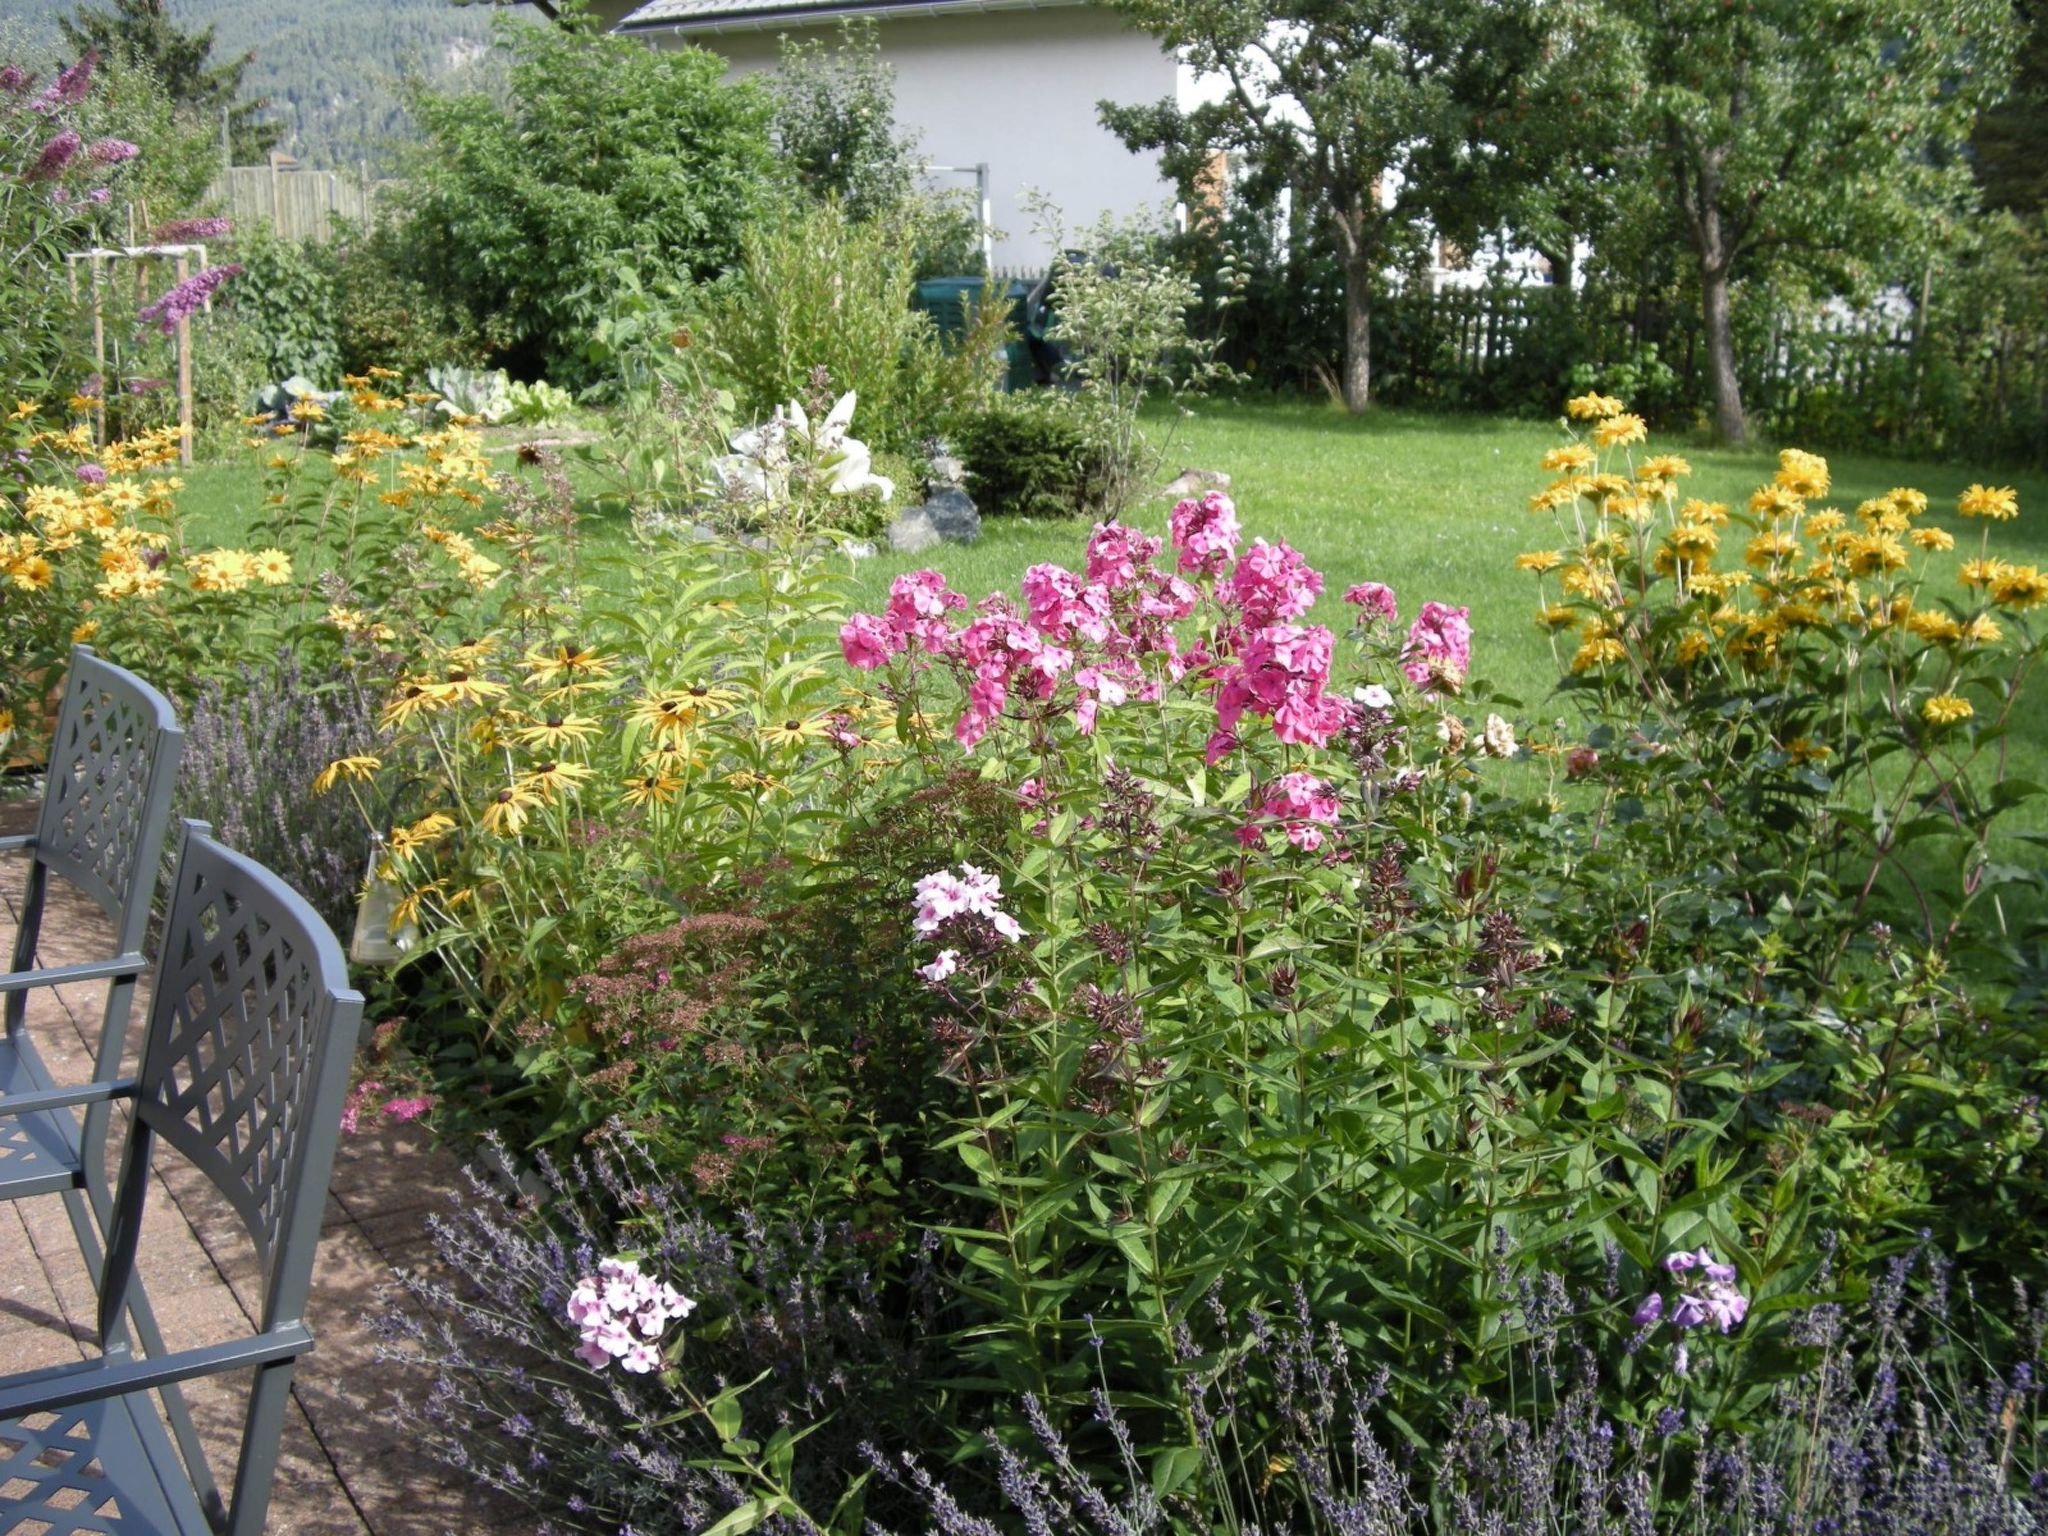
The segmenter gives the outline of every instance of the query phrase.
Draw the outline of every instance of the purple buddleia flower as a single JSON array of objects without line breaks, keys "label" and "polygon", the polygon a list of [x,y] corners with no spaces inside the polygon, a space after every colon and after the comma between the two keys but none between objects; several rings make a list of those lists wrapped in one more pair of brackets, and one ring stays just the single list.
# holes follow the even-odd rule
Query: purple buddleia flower
[{"label": "purple buddleia flower", "polygon": [[33,110],[45,116],[83,100],[88,92],[99,56],[98,49],[90,49],[73,65],[59,75],[33,105]]},{"label": "purple buddleia flower", "polygon": [[79,481],[88,485],[98,486],[106,483],[107,473],[101,465],[90,463],[84,463],[76,466],[75,475]]},{"label": "purple buddleia flower", "polygon": [[149,236],[153,243],[176,244],[197,242],[225,236],[230,232],[230,220],[224,217],[211,217],[169,221],[154,228]]},{"label": "purple buddleia flower", "polygon": [[87,200],[94,204],[103,205],[110,202],[112,194],[109,188],[102,186],[91,189],[87,195]]},{"label": "purple buddleia flower", "polygon": [[53,179],[61,175],[82,147],[82,139],[75,130],[66,129],[50,138],[41,148],[36,159],[26,173],[26,180],[33,182]]},{"label": "purple buddleia flower", "polygon": [[134,158],[140,154],[139,146],[131,142],[111,137],[96,140],[90,147],[89,154],[95,162],[108,165],[120,163]]},{"label": "purple buddleia flower", "polygon": [[0,90],[11,95],[21,95],[33,81],[33,77],[17,65],[11,63],[0,67]]},{"label": "purple buddleia flower", "polygon": [[165,335],[175,334],[179,324],[198,312],[217,289],[244,270],[240,264],[230,263],[206,268],[177,284],[140,312],[140,317],[145,323],[154,325]]}]

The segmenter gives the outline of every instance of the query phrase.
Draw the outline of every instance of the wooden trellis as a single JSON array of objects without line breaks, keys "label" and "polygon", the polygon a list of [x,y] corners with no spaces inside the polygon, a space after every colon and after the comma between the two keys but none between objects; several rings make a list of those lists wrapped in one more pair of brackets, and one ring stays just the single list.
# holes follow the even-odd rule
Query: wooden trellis
[{"label": "wooden trellis", "polygon": [[[202,271],[207,265],[207,247],[202,243],[98,247],[65,255],[71,296],[78,296],[80,263],[88,264],[90,272],[95,362],[101,381],[100,395],[93,412],[95,441],[103,444],[106,438],[107,351],[103,293],[108,269],[114,261],[135,261],[138,293],[147,292],[151,263],[167,260],[173,264],[176,281],[182,285],[192,274],[195,255]],[[193,464],[194,410],[191,326],[189,316],[180,315],[175,328],[181,466]],[[210,297],[203,306],[210,312]]]}]

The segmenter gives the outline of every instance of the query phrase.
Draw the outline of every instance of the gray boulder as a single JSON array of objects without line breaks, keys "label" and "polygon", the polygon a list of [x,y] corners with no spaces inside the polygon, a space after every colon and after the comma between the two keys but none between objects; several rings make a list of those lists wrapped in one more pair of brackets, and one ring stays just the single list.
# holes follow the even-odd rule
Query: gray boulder
[{"label": "gray boulder", "polygon": [[887,530],[889,544],[894,551],[904,554],[920,553],[939,544],[942,539],[923,506],[914,506],[904,510]]},{"label": "gray boulder", "polygon": [[1213,490],[1228,491],[1232,477],[1226,472],[1188,468],[1159,492],[1161,497],[1176,500],[1197,498]]},{"label": "gray boulder", "polygon": [[923,508],[925,515],[940,537],[948,542],[970,544],[977,541],[981,532],[982,520],[972,500],[964,490],[957,487],[949,487],[939,490],[928,498]]}]

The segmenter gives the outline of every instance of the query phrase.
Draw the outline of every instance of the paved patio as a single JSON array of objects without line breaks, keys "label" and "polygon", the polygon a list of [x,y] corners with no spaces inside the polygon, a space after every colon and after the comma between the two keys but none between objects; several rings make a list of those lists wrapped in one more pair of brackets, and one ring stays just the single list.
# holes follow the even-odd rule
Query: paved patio
[{"label": "paved patio", "polygon": [[[384,1125],[344,1138],[337,1158],[306,1319],[318,1342],[297,1373],[267,1530],[316,1536],[438,1536],[444,1532],[530,1532],[531,1521],[410,1448],[390,1421],[394,1393],[422,1396],[426,1384],[376,1360],[368,1316],[394,1299],[381,1296],[394,1267],[419,1266],[432,1258],[425,1220],[461,1182],[457,1165],[418,1127]],[[245,1336],[254,1328],[254,1255],[237,1221],[202,1178],[162,1153],[145,1220],[141,1272],[170,1348]],[[92,1352],[93,1290],[59,1197],[0,1203],[0,1373],[84,1358]],[[28,1021],[48,1065],[61,1082],[87,1080],[103,1007],[102,985],[40,989],[31,995]],[[237,1375],[195,1383],[186,1392],[218,1478],[231,1477],[247,1384]],[[102,957],[112,949],[111,936],[95,908],[63,889],[54,890],[43,928],[42,965]],[[11,948],[25,864],[18,855],[0,856],[0,942]],[[147,990],[138,997],[133,1036],[138,1039]]]}]

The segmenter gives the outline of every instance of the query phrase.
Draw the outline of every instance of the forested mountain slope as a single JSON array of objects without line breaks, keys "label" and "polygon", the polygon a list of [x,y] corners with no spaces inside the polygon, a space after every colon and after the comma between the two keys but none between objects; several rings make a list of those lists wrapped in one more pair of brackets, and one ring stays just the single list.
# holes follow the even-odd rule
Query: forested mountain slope
[{"label": "forested mountain slope", "polygon": [[[256,56],[245,78],[250,95],[270,98],[272,115],[285,127],[281,148],[317,165],[352,166],[366,158],[376,170],[393,168],[393,142],[412,138],[415,132],[400,102],[402,79],[412,73],[440,83],[471,73],[486,51],[493,16],[487,7],[458,8],[442,0],[170,0],[171,18],[183,28],[216,27],[214,57],[220,61],[253,50]],[[47,68],[60,44],[55,18],[75,10],[76,0],[7,0],[0,13],[25,29],[31,47],[45,54],[36,61]],[[511,14],[532,19],[530,9]]]}]

